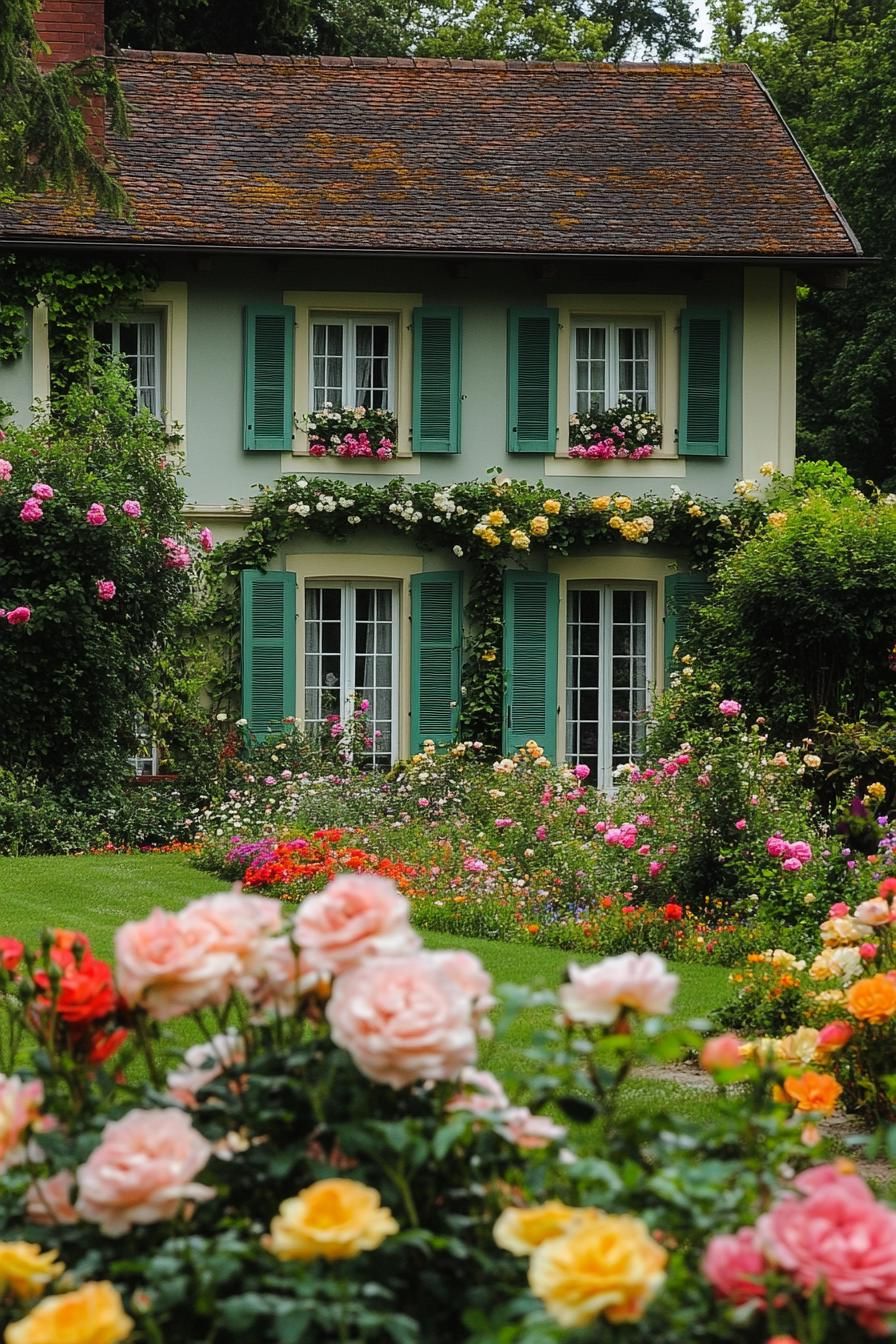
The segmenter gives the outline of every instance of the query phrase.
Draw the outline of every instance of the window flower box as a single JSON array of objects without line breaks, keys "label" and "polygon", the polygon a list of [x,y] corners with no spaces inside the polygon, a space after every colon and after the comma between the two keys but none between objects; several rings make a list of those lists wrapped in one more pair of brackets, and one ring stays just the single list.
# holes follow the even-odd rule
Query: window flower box
[{"label": "window flower box", "polygon": [[627,398],[620,397],[616,406],[604,410],[594,406],[587,414],[574,414],[570,416],[569,435],[569,454],[571,458],[595,460],[628,459],[634,461],[649,458],[662,444],[662,428],[655,414],[642,410],[636,410]]},{"label": "window flower box", "polygon": [[304,417],[304,426],[308,436],[308,452],[312,457],[368,458],[380,461],[390,461],[396,454],[397,420],[391,411],[361,406],[337,408],[326,402],[321,408],[312,412]]}]

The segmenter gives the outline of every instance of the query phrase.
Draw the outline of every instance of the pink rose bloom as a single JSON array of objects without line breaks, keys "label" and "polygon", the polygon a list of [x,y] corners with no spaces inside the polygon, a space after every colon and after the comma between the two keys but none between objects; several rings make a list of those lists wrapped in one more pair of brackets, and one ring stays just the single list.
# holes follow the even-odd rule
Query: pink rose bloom
[{"label": "pink rose bloom", "polygon": [[652,878],[659,876],[664,870],[666,866],[665,863],[653,859],[648,866],[648,875]]},{"label": "pink rose bloom", "polygon": [[856,907],[854,914],[855,919],[868,925],[874,926],[886,924],[891,922],[891,913],[889,905],[885,898],[877,896],[862,903]]},{"label": "pink rose bloom", "polygon": [[461,1070],[460,1079],[463,1090],[450,1099],[445,1106],[446,1113],[467,1110],[479,1115],[508,1111],[510,1103],[501,1083],[491,1072],[470,1067]]},{"label": "pink rose bloom", "polygon": [[566,1135],[566,1129],[544,1116],[534,1114],[526,1107],[512,1107],[503,1114],[499,1124],[495,1127],[497,1133],[519,1148],[528,1149],[541,1149],[554,1142],[562,1141]]},{"label": "pink rose bloom", "polygon": [[735,829],[741,831],[745,829],[747,825],[746,819],[740,818],[735,823]]},{"label": "pink rose bloom", "polygon": [[89,525],[94,526],[101,526],[107,523],[107,519],[104,507],[101,503],[94,502],[89,507],[86,514],[86,520]]},{"label": "pink rose bloom", "polygon": [[470,999],[426,952],[406,957],[375,957],[337,976],[326,1010],[334,1043],[347,1050],[359,1070],[369,1078],[397,1089],[425,1080],[449,1080],[457,1078],[464,1067],[476,1062],[476,1034]]},{"label": "pink rose bloom", "polygon": [[818,1038],[818,1047],[826,1051],[832,1051],[841,1048],[847,1044],[853,1035],[853,1028],[843,1020],[835,1020],[821,1028]]},{"label": "pink rose bloom", "polygon": [[30,1222],[42,1226],[72,1225],[80,1221],[79,1216],[71,1201],[73,1191],[74,1177],[71,1171],[63,1170],[51,1176],[42,1178],[34,1182],[27,1190],[25,1196],[26,1215]]},{"label": "pink rose bloom", "polygon": [[127,516],[135,519],[140,517],[142,513],[141,504],[135,500],[125,500],[121,507],[121,511]]},{"label": "pink rose bloom", "polygon": [[569,983],[562,985],[559,991],[560,1002],[566,1016],[573,1022],[585,1025],[612,1025],[626,1007],[648,1015],[662,1015],[668,1013],[679,986],[679,977],[667,971],[663,958],[651,952],[640,954],[629,952],[583,968],[572,962],[568,968]]},{"label": "pink rose bloom", "polygon": [[879,950],[877,945],[869,942],[864,942],[858,947],[859,954],[862,960],[870,962],[876,959]]},{"label": "pink rose bloom", "polygon": [[709,1240],[701,1264],[701,1271],[718,1295],[739,1305],[764,1300],[766,1292],[762,1279],[768,1267],[756,1239],[756,1230],[751,1227],[741,1227],[736,1234],[717,1235]]},{"label": "pink rose bloom", "polygon": [[46,483],[38,482],[32,485],[31,490],[32,495],[38,499],[47,500],[54,498],[54,489]]},{"label": "pink rose bloom", "polygon": [[23,504],[19,515],[21,520],[25,522],[33,522],[40,521],[43,517],[43,511],[37,499],[30,498]]},{"label": "pink rose bloom", "polygon": [[31,609],[26,606],[19,606],[12,609],[6,613],[6,619],[9,624],[14,626],[28,623],[31,618]]},{"label": "pink rose bloom", "polygon": [[836,902],[829,908],[829,918],[840,918],[849,915],[849,906],[844,902]]},{"label": "pink rose bloom", "polygon": [[494,1032],[488,1014],[496,1007],[497,1001],[492,994],[492,978],[476,955],[465,950],[446,950],[429,953],[433,963],[441,973],[453,981],[469,998],[478,1035],[489,1039]]},{"label": "pink rose bloom", "polygon": [[700,1066],[709,1073],[721,1070],[736,1068],[745,1061],[741,1051],[742,1042],[732,1032],[708,1039],[700,1052]]},{"label": "pink rose bloom", "polygon": [[787,842],[781,836],[773,835],[766,841],[766,850],[770,857],[781,857],[789,854],[790,848]]},{"label": "pink rose bloom", "polygon": [[213,953],[232,955],[239,960],[241,972],[250,974],[265,961],[270,937],[282,931],[282,913],[279,901],[267,897],[243,894],[238,891],[228,891],[200,898],[192,902],[179,913],[184,926],[197,928],[208,941],[209,950]]},{"label": "pink rose bloom", "polygon": [[24,1081],[16,1075],[6,1077],[0,1073],[0,1174],[24,1159],[23,1139],[26,1131],[39,1119],[40,1107],[44,1099],[43,1086],[39,1080]]},{"label": "pink rose bloom", "polygon": [[731,699],[725,699],[720,702],[718,706],[718,710],[724,717],[731,718],[738,716],[741,711],[741,704],[735,700]]},{"label": "pink rose bloom", "polygon": [[79,1190],[75,1208],[84,1220],[98,1224],[105,1236],[124,1236],[132,1227],[173,1219],[185,1201],[209,1200],[216,1191],[192,1179],[207,1165],[212,1149],[181,1109],[130,1110],[122,1119],[106,1125],[99,1145],[76,1173]]},{"label": "pink rose bloom", "polygon": [[182,1067],[169,1072],[166,1080],[169,1096],[182,1106],[192,1109],[198,1105],[197,1096],[202,1087],[218,1078],[228,1068],[244,1064],[246,1059],[246,1046],[244,1037],[232,1027],[227,1032],[214,1035],[210,1040],[190,1047],[184,1052]]},{"label": "pink rose bloom", "polygon": [[108,580],[99,580],[96,584],[97,592],[99,600],[105,602],[113,600],[116,595],[117,590],[114,581]]},{"label": "pink rose bloom", "polygon": [[170,537],[161,538],[161,545],[165,548],[166,554],[164,560],[165,567],[176,569],[185,569],[191,566],[191,558],[189,550],[185,545]]},{"label": "pink rose bloom", "polygon": [[782,865],[783,870],[789,872],[797,872],[801,870],[803,866],[802,862],[797,857],[789,857],[783,860]]},{"label": "pink rose bloom", "polygon": [[421,942],[409,925],[409,904],[392,882],[376,876],[343,874],[336,878],[321,892],[305,899],[296,915],[294,926],[296,940],[314,963],[336,975],[353,968],[369,956],[399,957],[416,952]]},{"label": "pink rose bloom", "polygon": [[297,954],[288,936],[266,939],[261,960],[250,974],[240,978],[239,988],[254,1009],[253,1020],[269,1013],[285,1016],[294,1015],[300,998],[315,989],[320,982],[329,978],[302,952]]},{"label": "pink rose bloom", "polygon": [[119,990],[129,1006],[141,1005],[152,1018],[164,1021],[212,1004],[223,1004],[243,969],[242,959],[235,951],[216,949],[215,942],[220,935],[210,919],[186,918],[189,908],[176,915],[157,908],[144,920],[124,923],[115,934],[116,977]]},{"label": "pink rose bloom", "polygon": [[541,824],[535,828],[534,836],[539,841],[544,841],[547,837],[547,829],[545,825]]},{"label": "pink rose bloom", "polygon": [[878,1316],[896,1311],[896,1258],[892,1255],[896,1238],[896,1212],[877,1202],[861,1178],[841,1175],[834,1166],[826,1166],[805,1171],[793,1183],[806,1197],[784,1197],[757,1221],[757,1237],[766,1254],[807,1293],[822,1283],[826,1301],[850,1310]]},{"label": "pink rose bloom", "polygon": [[12,465],[8,460],[0,458],[0,480],[5,481],[10,480],[12,472]]},{"label": "pink rose bloom", "polygon": [[204,551],[209,552],[214,548],[214,542],[213,535],[210,529],[206,527],[200,530],[199,537],[199,542],[201,547]]},{"label": "pink rose bloom", "polygon": [[574,767],[573,772],[576,778],[580,780],[585,780],[591,775],[590,767],[582,763],[580,763]]},{"label": "pink rose bloom", "polygon": [[803,864],[810,862],[813,856],[811,847],[807,842],[798,840],[790,844],[790,856],[798,859]]}]

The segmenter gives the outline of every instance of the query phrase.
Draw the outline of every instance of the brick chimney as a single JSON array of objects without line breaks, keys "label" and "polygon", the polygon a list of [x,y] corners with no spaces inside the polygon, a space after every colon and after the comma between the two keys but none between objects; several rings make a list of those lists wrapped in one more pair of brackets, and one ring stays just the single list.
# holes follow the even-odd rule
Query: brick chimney
[{"label": "brick chimney", "polygon": [[[104,14],[104,0],[43,0],[35,15],[35,25],[39,38],[49,47],[49,52],[38,54],[38,64],[42,69],[49,70],[60,64],[77,62],[92,57],[102,57],[105,53]],[[83,113],[88,132],[88,142],[94,154],[101,154],[105,141],[105,108],[103,98],[91,95],[83,104]]]},{"label": "brick chimney", "polygon": [[50,68],[61,63],[74,62],[91,57],[105,55],[104,29],[104,0],[44,0],[35,16],[35,23],[39,37],[50,49],[49,55],[40,55],[39,62],[43,68]]}]

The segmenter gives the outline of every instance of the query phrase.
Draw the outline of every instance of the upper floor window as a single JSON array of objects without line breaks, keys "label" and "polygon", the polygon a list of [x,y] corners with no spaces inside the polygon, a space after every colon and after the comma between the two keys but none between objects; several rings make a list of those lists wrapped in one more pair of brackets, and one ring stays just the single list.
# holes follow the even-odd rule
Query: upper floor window
[{"label": "upper floor window", "polygon": [[584,415],[593,410],[603,411],[618,404],[625,397],[638,411],[656,411],[656,323],[647,321],[635,323],[630,321],[586,320],[573,323],[571,347],[571,412]]},{"label": "upper floor window", "polygon": [[367,315],[339,317],[329,315],[311,319],[311,410],[318,410],[327,405],[338,407],[364,406],[369,409],[395,410],[396,389],[396,334],[394,318]]},{"label": "upper floor window", "polygon": [[144,407],[157,417],[161,417],[162,391],[161,319],[159,315],[144,314],[119,320],[94,323],[94,337],[99,344],[124,360],[130,379],[136,390],[138,407]]}]

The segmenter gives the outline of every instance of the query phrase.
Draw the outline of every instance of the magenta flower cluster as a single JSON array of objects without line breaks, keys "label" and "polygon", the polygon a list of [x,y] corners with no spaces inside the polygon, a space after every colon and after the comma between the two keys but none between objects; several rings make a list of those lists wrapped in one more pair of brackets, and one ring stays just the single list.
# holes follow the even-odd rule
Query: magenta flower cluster
[{"label": "magenta flower cluster", "polygon": [[651,456],[655,449],[655,445],[644,443],[631,448],[626,447],[626,433],[619,425],[613,425],[608,434],[587,444],[577,444],[569,447],[569,457],[581,459],[602,460],[621,459],[640,460]]},{"label": "magenta flower cluster", "polygon": [[394,442],[385,436],[380,437],[376,447],[365,430],[360,430],[357,435],[348,432],[335,444],[329,445],[316,435],[310,436],[308,454],[315,457],[330,455],[346,458],[376,458],[382,461],[391,459],[394,455]]},{"label": "magenta flower cluster", "polygon": [[779,835],[772,835],[766,842],[766,851],[770,857],[781,859],[781,868],[787,872],[799,872],[813,857],[811,846],[805,841],[788,842]]},{"label": "magenta flower cluster", "polygon": [[170,537],[161,538],[161,544],[165,550],[164,567],[173,569],[184,570],[190,567],[191,559],[189,549],[175,539]]}]

